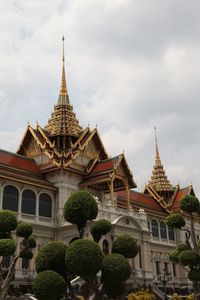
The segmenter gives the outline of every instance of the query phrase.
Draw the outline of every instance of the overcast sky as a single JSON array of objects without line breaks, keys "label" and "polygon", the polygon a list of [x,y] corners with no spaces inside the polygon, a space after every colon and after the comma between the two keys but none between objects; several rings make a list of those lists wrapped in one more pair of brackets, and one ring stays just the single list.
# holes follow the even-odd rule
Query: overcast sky
[{"label": "overcast sky", "polygon": [[66,64],[68,87],[70,99],[81,125],[85,127],[89,122],[91,129],[97,125],[106,148],[112,157],[124,151],[140,192],[150,178],[155,155],[154,125],[157,129],[160,156],[168,177],[173,185],[180,183],[181,187],[192,183],[198,196],[200,196],[200,35],[200,1],[196,0],[150,0],[71,0],[66,1],[52,0],[0,0],[0,148],[15,152],[28,122],[33,126],[38,122],[42,127],[46,124],[54,105],[57,101],[60,84],[61,70],[61,37],[65,35]]}]

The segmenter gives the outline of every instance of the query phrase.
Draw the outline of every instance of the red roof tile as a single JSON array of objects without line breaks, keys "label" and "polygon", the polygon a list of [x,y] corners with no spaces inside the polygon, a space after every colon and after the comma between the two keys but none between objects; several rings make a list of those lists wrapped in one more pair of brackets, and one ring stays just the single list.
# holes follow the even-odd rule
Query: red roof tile
[{"label": "red roof tile", "polygon": [[[137,208],[139,207],[149,209],[158,211],[162,212],[166,212],[164,210],[159,204],[156,200],[151,197],[141,193],[134,191],[130,191],[130,201],[132,206],[135,207],[137,206]],[[122,198],[126,199],[126,192],[124,191],[120,191],[117,193],[119,197],[124,197]]]},{"label": "red roof tile", "polygon": [[114,167],[116,162],[118,161],[119,157],[118,155],[117,157],[116,157],[106,160],[101,161],[96,164],[92,170],[90,174],[98,173],[103,172],[107,172],[111,170],[113,170]]},{"label": "red roof tile", "polygon": [[39,169],[36,164],[34,160],[23,157],[19,155],[17,155],[13,153],[2,150],[0,150],[0,164],[7,165],[11,167],[19,169],[33,173],[39,173]]},{"label": "red roof tile", "polygon": [[172,211],[180,211],[180,207],[179,206],[180,200],[184,198],[185,196],[189,194],[189,187],[185,187],[187,188],[180,189],[177,193],[171,208]]}]

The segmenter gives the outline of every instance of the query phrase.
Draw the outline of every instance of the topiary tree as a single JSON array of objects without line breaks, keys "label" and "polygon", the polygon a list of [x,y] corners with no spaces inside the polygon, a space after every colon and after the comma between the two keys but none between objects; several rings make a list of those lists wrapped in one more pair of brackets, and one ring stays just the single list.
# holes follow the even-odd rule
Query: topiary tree
[{"label": "topiary tree", "polygon": [[110,232],[112,226],[110,222],[104,219],[101,219],[97,221],[92,224],[90,228],[90,231],[93,237],[94,241],[98,243],[102,236],[103,235],[104,235]]},{"label": "topiary tree", "polygon": [[[32,249],[36,247],[36,242],[33,236],[31,236],[32,232],[32,225],[25,223],[18,223],[14,212],[6,210],[0,210],[0,254],[1,258],[0,263],[0,299],[2,300],[6,299],[6,297],[10,284],[14,277],[16,263],[20,257],[23,258],[25,257],[31,260],[33,256]],[[16,230],[16,236],[23,237],[22,244],[20,251],[16,254],[16,242],[12,238],[11,232]],[[9,266],[7,269],[3,268],[2,263],[3,259],[6,255],[11,257]]]},{"label": "topiary tree", "polygon": [[64,279],[56,272],[49,270],[41,272],[37,276],[33,282],[33,290],[36,297],[40,300],[60,300],[65,294],[66,289],[66,285]]},{"label": "topiary tree", "polygon": [[[180,207],[181,211],[189,216],[190,220],[190,229],[184,228],[185,222],[183,215],[179,214],[171,214],[166,218],[166,222],[169,227],[176,228],[187,231],[186,239],[185,243],[179,244],[175,250],[170,255],[170,260],[176,263],[180,263],[183,266],[187,266],[188,270],[189,270],[188,277],[193,283],[195,300],[200,299],[200,276],[198,277],[199,272],[200,274],[200,249],[197,242],[194,226],[194,214],[199,212],[200,208],[200,203],[198,199],[194,196],[189,195],[185,197],[180,201]],[[192,244],[190,244],[189,239],[191,235]]]},{"label": "topiary tree", "polygon": [[84,232],[84,228],[87,222],[92,220],[95,219],[98,213],[98,206],[94,198],[89,192],[84,190],[81,190],[74,193],[69,197],[64,206],[64,214],[65,220],[71,223],[76,225],[79,232],[80,238],[83,238]]},{"label": "topiary tree", "polygon": [[71,243],[67,249],[65,259],[66,267],[69,273],[74,275],[78,275],[84,279],[93,279],[99,271],[100,270],[102,265],[103,255],[101,250],[99,246],[94,242],[90,240],[77,240],[72,243]]},{"label": "topiary tree", "polygon": [[132,258],[136,256],[139,250],[138,245],[137,247],[137,242],[135,239],[128,235],[123,235],[118,237],[117,238],[113,244],[112,253],[118,253],[122,255],[127,258]]},{"label": "topiary tree", "polygon": [[[43,293],[45,294],[44,290],[48,289],[48,283],[45,282],[45,276],[41,275],[47,271],[51,271],[55,272],[63,278],[65,282],[65,294],[67,294],[67,287],[69,291],[71,299],[78,299],[78,296],[74,295],[69,278],[74,278],[74,276],[79,276],[85,281],[84,288],[82,292],[86,299],[94,299],[98,300],[103,299],[104,291],[108,295],[117,296],[121,295],[124,290],[125,282],[132,272],[128,260],[123,256],[130,257],[134,257],[137,253],[137,245],[135,240],[127,236],[123,237],[121,243],[116,243],[116,249],[121,247],[123,255],[117,253],[105,256],[105,257],[96,241],[99,241],[100,237],[110,231],[111,227],[111,223],[105,220],[100,220],[93,223],[91,227],[91,232],[95,241],[92,241],[87,239],[82,239],[87,220],[92,220],[96,218],[98,211],[98,206],[93,196],[89,193],[85,191],[80,191],[71,195],[64,207],[64,215],[66,220],[76,225],[79,231],[81,239],[76,240],[70,243],[68,247],[64,244],[60,242],[52,242],[46,245],[41,248],[36,259],[36,269],[38,273],[36,280],[42,280],[44,286]],[[42,295],[40,292],[42,284],[34,284],[34,291],[39,300],[43,300]],[[102,274],[102,282],[100,283],[97,276],[100,270]]]},{"label": "topiary tree", "polygon": [[128,261],[125,257],[120,254],[113,254],[109,255],[106,255],[104,259],[103,260],[102,271],[102,275],[101,279],[103,283],[103,286],[104,290],[108,296],[119,296],[124,293],[125,287],[125,282],[129,277],[131,274],[131,269],[130,265]]}]

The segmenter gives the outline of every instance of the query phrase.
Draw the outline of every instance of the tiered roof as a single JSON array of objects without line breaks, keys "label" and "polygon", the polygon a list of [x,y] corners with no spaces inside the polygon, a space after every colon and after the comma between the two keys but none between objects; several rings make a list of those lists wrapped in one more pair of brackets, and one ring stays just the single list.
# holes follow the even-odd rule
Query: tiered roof
[{"label": "tiered roof", "polygon": [[167,177],[165,173],[165,171],[161,162],[161,160],[159,155],[157,139],[156,137],[156,147],[155,162],[153,166],[153,168],[151,178],[148,184],[149,185],[158,193],[161,194],[164,192],[171,192],[173,191],[173,187]]}]

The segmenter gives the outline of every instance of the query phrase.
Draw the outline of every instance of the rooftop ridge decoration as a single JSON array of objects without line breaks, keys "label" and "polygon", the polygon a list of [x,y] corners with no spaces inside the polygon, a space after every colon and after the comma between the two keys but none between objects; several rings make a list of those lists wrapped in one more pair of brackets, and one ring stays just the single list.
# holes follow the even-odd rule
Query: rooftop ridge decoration
[{"label": "rooftop ridge decoration", "polygon": [[68,95],[66,79],[65,71],[65,67],[64,44],[64,36],[62,40],[63,41],[62,66],[62,71],[61,86],[59,94],[58,102],[55,106],[47,125],[46,124],[45,129],[49,135],[49,136],[53,136],[78,137],[82,131],[82,129],[78,121],[74,112],[73,113],[73,108],[69,101],[69,97]]},{"label": "rooftop ridge decoration", "polygon": [[151,178],[147,184],[154,188],[155,191],[160,194],[173,191],[173,187],[167,177],[165,173],[165,171],[161,162],[160,155],[159,157],[158,143],[157,138],[156,127],[154,127],[155,133],[155,142],[156,146],[155,157],[155,161],[153,167]]}]

